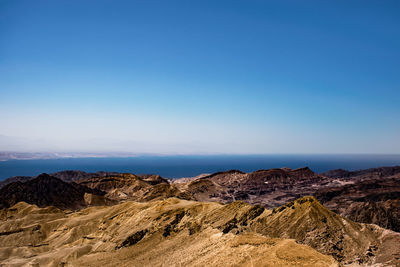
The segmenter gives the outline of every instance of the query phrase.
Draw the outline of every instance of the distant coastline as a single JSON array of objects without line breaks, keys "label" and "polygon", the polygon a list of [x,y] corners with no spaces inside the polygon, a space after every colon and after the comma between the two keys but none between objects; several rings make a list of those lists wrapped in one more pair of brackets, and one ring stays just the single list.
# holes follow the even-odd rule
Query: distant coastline
[{"label": "distant coastline", "polygon": [[101,153],[79,152],[0,152],[0,161],[17,160],[26,160],[49,159],[54,159],[77,158],[103,158],[124,157],[136,157],[140,155],[133,153]]},{"label": "distant coastline", "polygon": [[400,154],[391,154],[347,153],[333,153],[329,154],[309,153],[278,154],[269,153],[263,154],[197,154],[181,154],[145,153],[119,152],[18,152],[0,151],[0,162],[11,160],[39,160],[54,159],[99,158],[121,158],[144,157],[217,157],[288,157],[308,157],[312,158],[319,157],[336,157],[359,158],[381,157],[400,158]]}]

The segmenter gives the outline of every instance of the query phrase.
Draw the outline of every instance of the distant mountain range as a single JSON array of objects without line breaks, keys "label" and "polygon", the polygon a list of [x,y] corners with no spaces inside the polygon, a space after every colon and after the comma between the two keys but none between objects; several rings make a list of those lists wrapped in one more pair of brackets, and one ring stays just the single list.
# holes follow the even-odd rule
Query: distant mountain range
[{"label": "distant mountain range", "polygon": [[[336,170],[318,174],[305,167],[293,170],[288,168],[261,170],[249,173],[233,170],[190,178],[170,180],[157,175],[138,175],[126,173],[105,172],[89,173],[78,171],[65,171],[33,177],[12,177],[0,183],[0,244],[9,252],[0,254],[0,263],[8,264],[21,263],[37,263],[49,264],[48,259],[53,258],[55,263],[73,263],[79,265],[95,265],[112,257],[121,263],[129,264],[128,257],[135,263],[158,264],[150,255],[168,244],[180,248],[187,258],[197,262],[204,260],[196,249],[213,249],[222,253],[248,253],[256,261],[268,260],[261,254],[285,246],[285,252],[276,258],[272,252],[271,259],[290,267],[292,256],[302,250],[307,258],[296,257],[305,266],[337,266],[337,263],[346,264],[393,266],[400,264],[400,201],[400,167],[384,167],[351,172],[343,170]],[[319,252],[313,252],[293,243],[289,249],[288,237]],[[25,253],[38,256],[22,257],[17,247],[26,247]],[[215,247],[207,241],[218,235]],[[188,248],[180,247],[182,242],[188,242]],[[315,265],[306,264],[312,257]],[[164,255],[160,255],[165,261],[172,260]],[[241,259],[233,257],[232,261],[238,263]],[[223,260],[219,255],[214,260]],[[134,251],[144,251],[140,255]]]}]

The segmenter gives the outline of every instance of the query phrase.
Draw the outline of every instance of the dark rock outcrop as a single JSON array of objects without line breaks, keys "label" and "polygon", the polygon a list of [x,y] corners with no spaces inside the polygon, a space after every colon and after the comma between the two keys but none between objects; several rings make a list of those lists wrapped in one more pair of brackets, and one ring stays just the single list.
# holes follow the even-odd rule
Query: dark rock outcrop
[{"label": "dark rock outcrop", "polygon": [[24,182],[19,181],[8,184],[0,189],[0,208],[7,208],[17,203],[22,201],[30,204],[34,204],[40,207],[53,206],[63,209],[77,209],[88,206],[84,199],[85,193],[98,195],[100,196],[104,195],[104,192],[88,188],[84,186],[74,183],[68,183],[47,174],[42,174],[31,180]]},{"label": "dark rock outcrop", "polygon": [[[66,182],[70,182],[79,180],[84,179],[99,177],[102,177],[120,174],[116,172],[107,172],[101,171],[93,173],[88,173],[83,171],[75,170],[65,170],[59,172],[51,173],[50,175],[54,177],[58,178]],[[25,182],[33,179],[37,177],[38,176],[15,176],[6,179],[0,182],[0,188],[10,183],[18,181]]]},{"label": "dark rock outcrop", "polygon": [[372,168],[361,170],[353,171],[349,171],[341,169],[332,170],[322,173],[321,174],[321,175],[332,178],[354,178],[361,179],[372,178],[387,177],[396,175],[400,174],[400,166],[394,166],[392,167],[384,167]]},{"label": "dark rock outcrop", "polygon": [[272,208],[293,200],[301,196],[312,194],[316,190],[315,186],[319,187],[329,183],[329,179],[315,173],[307,167],[293,170],[288,168],[261,170],[249,173],[245,173],[235,170],[224,172],[220,172],[189,182],[186,187],[181,186],[184,190],[192,195],[194,199],[202,201],[218,201],[226,203],[238,200],[242,200],[252,204],[260,204],[268,208]]},{"label": "dark rock outcrop", "polygon": [[[322,188],[316,191],[314,195],[318,199],[327,207],[340,215],[351,219],[358,222],[377,224],[382,227],[400,232],[400,175],[396,175],[388,177],[382,177],[382,173],[374,178],[370,178],[366,180],[362,180],[353,184],[347,184],[342,186]],[[371,174],[363,172],[362,176]],[[354,180],[361,180],[355,177]],[[389,172],[391,175],[393,172]]]}]

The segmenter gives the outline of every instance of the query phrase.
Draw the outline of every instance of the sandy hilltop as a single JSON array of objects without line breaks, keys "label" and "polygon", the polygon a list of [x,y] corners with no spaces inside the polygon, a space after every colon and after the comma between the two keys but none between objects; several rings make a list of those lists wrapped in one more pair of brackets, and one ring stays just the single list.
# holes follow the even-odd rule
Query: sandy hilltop
[{"label": "sandy hilltop", "polygon": [[386,167],[352,172],[336,170],[318,174],[306,167],[292,170],[288,168],[261,170],[249,173],[233,170],[177,180],[169,180],[157,175],[137,175],[126,173],[67,171],[30,177],[12,177],[0,183],[0,266],[94,266],[100,264],[106,266],[318,266],[400,266],[400,167]]}]

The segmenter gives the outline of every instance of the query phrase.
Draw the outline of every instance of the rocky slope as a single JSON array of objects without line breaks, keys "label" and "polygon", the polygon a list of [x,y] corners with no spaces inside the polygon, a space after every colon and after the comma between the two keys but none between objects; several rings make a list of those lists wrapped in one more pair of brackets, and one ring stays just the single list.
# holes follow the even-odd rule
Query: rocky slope
[{"label": "rocky slope", "polygon": [[390,172],[389,177],[382,176],[382,173],[372,175],[365,172],[361,174],[362,178],[359,176],[354,177],[358,182],[337,187],[328,187],[317,190],[314,195],[328,208],[343,216],[358,222],[373,223],[385,228],[400,232],[400,175]]},{"label": "rocky slope", "polygon": [[184,199],[190,199],[191,196],[179,190],[175,185],[171,184],[165,179],[157,175],[142,175],[138,176],[133,174],[117,174],[115,175],[110,175],[103,177],[99,177],[77,180],[77,183],[95,190],[99,190],[106,192],[105,196],[111,199],[120,201],[125,200],[146,201],[158,199],[164,199],[170,197],[176,197]]},{"label": "rocky slope", "polygon": [[395,176],[400,174],[400,166],[394,166],[392,167],[383,167],[366,169],[362,170],[352,171],[342,170],[344,169],[331,170],[324,173],[322,173],[322,175],[330,178],[351,178],[354,180],[361,180],[373,178],[375,179],[378,178]]},{"label": "rocky slope", "polygon": [[332,257],[320,254],[308,246],[297,244],[292,240],[268,237],[251,231],[244,231],[240,233],[234,233],[223,229],[236,217],[241,218],[242,223],[249,223],[261,214],[253,212],[254,207],[243,203],[235,203],[226,206],[216,203],[202,203],[171,198],[166,200],[144,203],[128,202],[109,207],[88,208],[74,213],[68,213],[55,208],[41,208],[21,202],[9,209],[0,210],[0,263],[5,266],[155,266],[309,266],[339,266]]},{"label": "rocky slope", "polygon": [[302,196],[309,195],[315,192],[317,188],[330,185],[332,180],[314,173],[308,168],[302,168],[293,170],[286,168],[278,169],[261,170],[249,173],[245,173],[235,170],[217,173],[194,180],[187,183],[175,183],[179,189],[192,195],[194,199],[202,201],[219,201],[224,203],[228,203],[237,200],[242,200],[252,204],[259,204],[268,208],[272,208],[286,203]]},{"label": "rocky slope", "polygon": [[87,207],[89,205],[116,204],[121,201],[129,200],[142,201],[146,201],[171,197],[176,197],[184,199],[191,199],[190,195],[179,190],[176,186],[171,184],[165,179],[157,175],[140,175],[99,172],[93,174],[76,171],[64,171],[54,174],[64,180],[62,180],[52,175],[42,174],[34,178],[30,178],[26,177],[23,181],[10,182],[0,189],[0,207],[8,207],[20,201],[22,201],[42,207],[51,205],[63,209],[75,209]]},{"label": "rocky slope", "polygon": [[25,182],[34,178],[35,177],[29,176],[14,176],[9,178],[8,178],[2,181],[0,181],[0,189],[10,183],[17,182]]},{"label": "rocky slope", "polygon": [[112,204],[116,203],[108,200],[103,197],[105,193],[99,190],[93,189],[74,183],[68,183],[47,174],[40,174],[37,178],[24,182],[19,181],[8,184],[0,189],[0,208],[6,208],[22,201],[32,204],[38,205],[40,207],[53,206],[64,209],[79,209],[95,203],[103,205],[107,203]]},{"label": "rocky slope", "polygon": [[305,197],[295,201],[274,209],[270,213],[266,213],[259,217],[252,223],[251,228],[257,232],[267,236],[285,238],[292,238],[300,243],[308,245],[325,254],[331,255],[337,260],[345,264],[354,264],[370,266],[376,264],[382,264],[386,266],[398,266],[400,263],[400,247],[397,245],[400,240],[400,234],[398,233],[386,230],[375,225],[360,224],[344,218],[327,209],[322,205],[313,197]]},{"label": "rocky slope", "polygon": [[343,263],[357,263],[365,266],[373,264],[388,266],[399,264],[400,252],[396,242],[400,241],[399,234],[371,225],[358,224],[342,218],[326,209],[313,198],[307,197],[273,210],[266,210],[260,206],[253,206],[240,201],[226,204],[180,200],[175,198],[141,203],[128,201],[114,206],[92,207],[70,213],[53,207],[41,208],[21,202],[10,208],[0,210],[0,265],[9,266],[162,266],[339,266],[335,258]]},{"label": "rocky slope", "polygon": [[391,230],[400,231],[400,167],[384,167],[352,172],[337,170],[322,174],[315,174],[308,168],[303,168],[292,170],[287,168],[279,169],[261,170],[250,173],[245,173],[235,170],[217,173],[196,179],[179,182],[179,180],[174,183],[181,190],[191,195],[193,199],[201,201],[216,201],[227,203],[237,200],[242,200],[252,204],[260,204],[267,208],[273,208],[303,196],[313,195],[330,209],[347,218],[364,223],[373,223]]},{"label": "rocky slope", "polygon": [[[307,195],[313,195],[327,207],[340,215],[358,222],[371,223],[396,231],[400,231],[400,167],[384,167],[351,172],[343,170],[335,170],[320,174],[316,174],[308,168],[303,168],[292,170],[288,168],[263,170],[247,173],[236,170],[215,173],[210,175],[202,175],[198,177],[178,179],[173,181],[169,181],[157,175],[142,175],[111,173],[106,172],[88,173],[77,171],[65,171],[51,174],[67,182],[74,182],[88,188],[103,192],[106,198],[116,201],[132,200],[137,201],[145,201],[175,197],[188,200],[207,201],[215,201],[223,203],[230,203],[237,200],[242,200],[252,204],[259,204],[267,208],[273,208]],[[28,177],[16,177],[17,180],[33,179]]]},{"label": "rocky slope", "polygon": [[[70,182],[82,179],[85,179],[98,177],[102,177],[110,175],[115,175],[119,173],[111,172],[107,172],[101,171],[94,173],[87,173],[83,171],[75,170],[66,170],[64,171],[63,171],[52,173],[50,175],[66,182]],[[0,188],[1,188],[10,183],[18,181],[23,182],[36,178],[38,176],[15,176],[6,179],[0,182]]]}]

